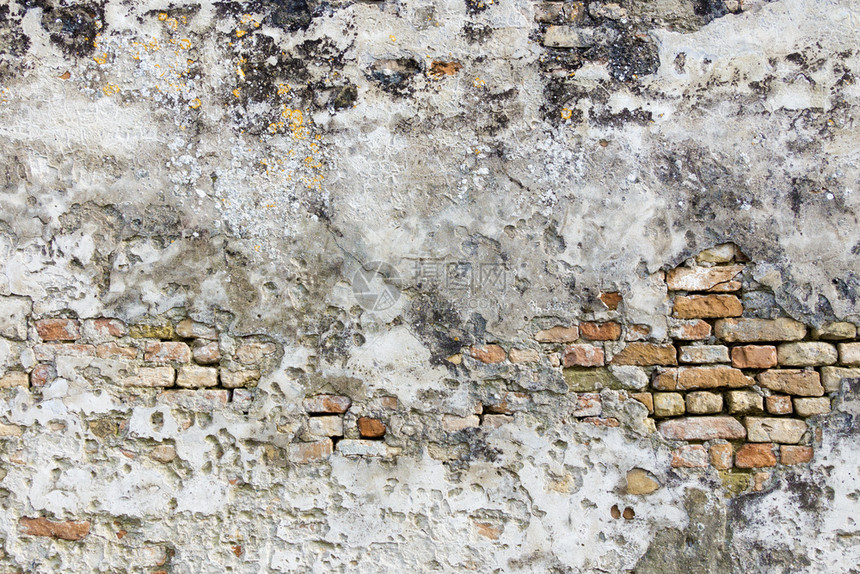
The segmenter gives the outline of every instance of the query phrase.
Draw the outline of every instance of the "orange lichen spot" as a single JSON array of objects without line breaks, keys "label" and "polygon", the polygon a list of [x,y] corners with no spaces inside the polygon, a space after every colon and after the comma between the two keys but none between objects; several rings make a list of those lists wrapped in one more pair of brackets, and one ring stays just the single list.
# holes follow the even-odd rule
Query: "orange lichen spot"
[{"label": "orange lichen spot", "polygon": [[277,95],[283,95],[289,93],[290,89],[290,86],[286,84],[278,84],[277,91]]},{"label": "orange lichen spot", "polygon": [[462,63],[450,61],[449,62],[441,61],[432,61],[430,69],[430,74],[438,78],[445,76],[453,76],[462,68]]},{"label": "orange lichen spot", "polygon": [[239,38],[240,38],[247,34],[247,31],[243,30],[239,29],[241,30],[236,30],[236,37]]},{"label": "orange lichen spot", "polygon": [[571,119],[572,115],[572,110],[569,108],[562,108],[561,113],[561,117],[563,120],[567,120]]},{"label": "orange lichen spot", "polygon": [[60,74],[59,79],[63,80],[67,80],[70,79],[71,75],[69,71],[65,71],[61,76]]},{"label": "orange lichen spot", "polygon": [[198,109],[202,104],[201,100],[198,98],[194,98],[189,104],[189,106],[193,109]]},{"label": "orange lichen spot", "polygon": [[389,34],[389,40],[392,42],[396,42],[397,39],[396,38],[392,33],[390,36]]},{"label": "orange lichen spot", "polygon": [[115,94],[119,93],[120,89],[118,85],[111,83],[107,83],[102,89],[103,93],[107,96],[115,95]]},{"label": "orange lichen spot", "polygon": [[167,20],[168,16],[168,14],[166,13],[159,13],[158,15],[158,19],[159,21],[163,21]]},{"label": "orange lichen spot", "polygon": [[480,77],[476,77],[473,81],[473,86],[477,88],[481,87],[485,87],[485,82]]},{"label": "orange lichen spot", "polygon": [[[184,38],[179,41],[179,45],[181,49],[186,50],[190,49],[192,44],[191,43],[190,39]],[[189,60],[189,63],[193,61]]]},{"label": "orange lichen spot", "polygon": [[232,91],[232,92],[235,97],[238,98],[240,97],[240,88],[237,88]]},{"label": "orange lichen spot", "polygon": [[102,53],[101,55],[94,56],[93,59],[96,63],[100,65],[104,65],[107,61],[107,55],[106,53]]}]

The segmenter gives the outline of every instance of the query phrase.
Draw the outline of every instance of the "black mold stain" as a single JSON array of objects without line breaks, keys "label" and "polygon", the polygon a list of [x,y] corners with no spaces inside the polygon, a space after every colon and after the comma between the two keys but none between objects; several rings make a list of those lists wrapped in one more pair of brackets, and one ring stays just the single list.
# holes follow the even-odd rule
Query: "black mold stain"
[{"label": "black mold stain", "polygon": [[47,3],[39,3],[43,10],[41,21],[41,25],[49,34],[50,40],[64,51],[67,55],[77,57],[88,57],[92,55],[95,49],[94,42],[97,34],[104,30],[104,11],[103,4],[84,3],[71,6],[64,6],[54,7]]},{"label": "black mold stain", "polygon": [[416,60],[412,58],[399,58],[397,59],[389,59],[377,60],[370,66],[367,74],[369,78],[379,84],[381,88],[389,92],[401,95],[405,94],[409,87],[411,78],[422,71],[421,64]]},{"label": "black mold stain", "polygon": [[268,17],[263,21],[273,26],[295,32],[295,31],[307,29],[312,21],[312,14],[311,9],[306,0],[271,0],[265,3],[271,5],[271,11]]},{"label": "black mold stain", "polygon": [[20,28],[20,16],[13,16],[9,6],[0,6],[0,78],[5,78],[15,74],[23,64],[21,60],[27,52],[30,46],[30,39]]},{"label": "black mold stain", "polygon": [[609,67],[610,75],[615,79],[622,82],[627,82],[656,72],[659,66],[659,59],[656,46],[651,40],[628,35],[624,35],[615,43],[611,47],[609,51]]}]

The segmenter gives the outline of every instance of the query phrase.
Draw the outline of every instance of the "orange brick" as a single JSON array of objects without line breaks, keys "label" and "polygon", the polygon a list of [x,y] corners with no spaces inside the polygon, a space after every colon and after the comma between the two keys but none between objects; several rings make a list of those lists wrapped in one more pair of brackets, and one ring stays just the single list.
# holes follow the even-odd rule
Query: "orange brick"
[{"label": "orange brick", "polygon": [[739,468],[759,468],[776,466],[777,460],[773,451],[775,445],[771,443],[748,443],[740,447],[735,456],[735,465]]},{"label": "orange brick", "polygon": [[71,541],[77,541],[82,539],[89,533],[90,527],[90,521],[52,521],[42,517],[36,518],[22,517],[19,521],[19,526],[23,534],[31,536],[48,537]]},{"label": "orange brick", "polygon": [[474,359],[483,363],[491,364],[504,362],[506,358],[506,354],[504,350],[500,345],[493,344],[476,347],[471,347],[469,350],[470,354]]},{"label": "orange brick", "polygon": [[782,445],[780,447],[780,460],[782,464],[787,465],[805,464],[811,461],[813,457],[813,448],[808,446]]},{"label": "orange brick", "polygon": [[732,365],[737,368],[769,368],[777,365],[777,350],[775,346],[767,345],[745,345],[732,348],[731,356],[732,360]]},{"label": "orange brick", "polygon": [[563,362],[565,367],[580,366],[585,367],[604,366],[604,353],[602,349],[591,345],[581,344],[568,345],[565,350]]},{"label": "orange brick", "polygon": [[379,438],[383,437],[386,431],[386,425],[381,420],[367,417],[360,417],[357,421],[359,432],[362,438]]},{"label": "orange brick", "polygon": [[590,340],[601,341],[616,340],[620,338],[621,334],[621,324],[614,322],[599,323],[593,322],[584,322],[579,325],[580,334],[585,338]]},{"label": "orange brick", "polygon": [[80,323],[76,320],[61,318],[45,319],[36,321],[35,325],[38,333],[42,340],[47,341],[72,341],[77,340],[80,336]]},{"label": "orange brick", "polygon": [[720,470],[725,470],[732,467],[732,445],[728,443],[724,443],[720,444],[715,444],[711,446],[709,452],[711,465]]}]

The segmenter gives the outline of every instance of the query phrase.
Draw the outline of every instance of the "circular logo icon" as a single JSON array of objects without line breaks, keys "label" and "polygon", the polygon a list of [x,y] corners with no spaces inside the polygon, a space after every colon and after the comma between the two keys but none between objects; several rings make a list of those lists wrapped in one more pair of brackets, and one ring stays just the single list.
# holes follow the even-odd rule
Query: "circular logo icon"
[{"label": "circular logo icon", "polygon": [[352,291],[361,307],[369,311],[384,311],[392,307],[399,299],[401,294],[400,290],[401,282],[399,275],[395,269],[386,262],[374,261],[357,270],[352,279]]}]

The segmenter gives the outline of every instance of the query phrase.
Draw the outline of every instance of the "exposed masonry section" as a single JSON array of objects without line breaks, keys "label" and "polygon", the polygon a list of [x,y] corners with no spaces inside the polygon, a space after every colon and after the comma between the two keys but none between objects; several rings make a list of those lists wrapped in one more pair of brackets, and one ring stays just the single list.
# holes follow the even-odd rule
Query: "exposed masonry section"
[{"label": "exposed masonry section", "polygon": [[[428,398],[420,413],[407,413],[397,396],[378,394],[360,399],[322,390],[307,393],[295,407],[301,422],[277,428],[286,438],[285,459],[296,465],[323,464],[332,456],[397,458],[424,448],[432,457],[456,467],[480,450],[481,437],[523,416],[545,417],[545,425],[585,424],[649,437],[672,448],[671,466],[679,472],[721,471],[726,485],[741,476],[741,489],[761,490],[770,476],[766,468],[809,463],[821,434],[815,418],[827,414],[845,379],[860,379],[860,341],[854,324],[837,321],[812,329],[782,314],[752,278],[752,266],[734,245],[726,244],[706,251],[660,278],[665,281],[670,309],[668,338],[656,339],[647,326],[626,322],[622,294],[608,291],[599,297],[611,319],[560,325],[536,318],[535,330],[518,343],[486,341],[447,358],[450,372],[468,383],[473,403],[470,412],[448,412]],[[162,406],[181,414],[212,413],[225,409],[239,416],[249,416],[260,379],[275,374],[285,352],[281,344],[264,336],[238,336],[188,318],[153,318],[131,326],[115,318],[80,319],[66,312],[50,317],[34,315],[30,299],[8,295],[0,300],[0,334],[6,369],[0,380],[0,393],[29,392],[37,403],[46,386],[75,372],[94,386],[122,398],[130,408]],[[24,516],[18,522],[22,534],[75,541],[87,537],[91,523]],[[627,492],[646,495],[660,485],[643,469],[631,469],[627,477]],[[0,413],[0,441],[20,441],[27,431]],[[408,416],[418,417],[433,431],[417,437],[407,425],[390,423]],[[176,455],[167,444],[151,448],[149,457],[168,465]],[[612,516],[633,519],[633,509],[612,508]]]}]

